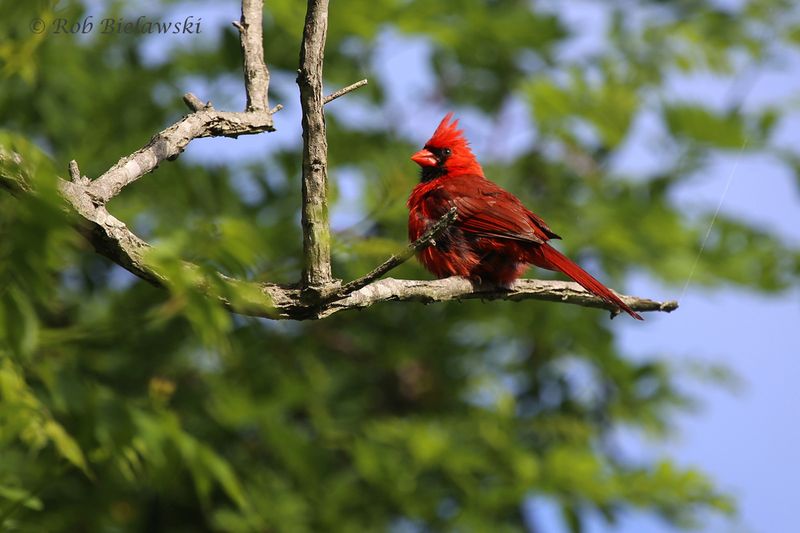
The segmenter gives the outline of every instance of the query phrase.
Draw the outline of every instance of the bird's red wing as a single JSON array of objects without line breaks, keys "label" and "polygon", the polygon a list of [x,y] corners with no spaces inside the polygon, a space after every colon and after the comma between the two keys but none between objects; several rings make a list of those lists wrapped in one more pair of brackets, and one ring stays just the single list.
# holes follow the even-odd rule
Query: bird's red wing
[{"label": "bird's red wing", "polygon": [[475,183],[463,184],[457,178],[447,181],[446,192],[451,205],[455,205],[458,211],[458,226],[464,231],[485,237],[509,239],[540,244],[552,238],[559,238],[540,218],[531,212],[514,196],[492,182],[482,179],[480,185]]},{"label": "bird's red wing", "polygon": [[456,206],[458,215],[458,227],[464,231],[483,237],[509,239],[540,244],[547,240],[546,235],[540,234],[527,218],[524,207],[504,204],[506,202],[499,202],[462,196],[452,199],[452,204]]}]

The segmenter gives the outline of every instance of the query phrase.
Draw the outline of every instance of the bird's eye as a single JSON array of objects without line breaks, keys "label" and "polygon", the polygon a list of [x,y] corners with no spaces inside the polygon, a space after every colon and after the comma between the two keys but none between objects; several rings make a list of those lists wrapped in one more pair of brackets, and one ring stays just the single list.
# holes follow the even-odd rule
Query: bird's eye
[{"label": "bird's eye", "polygon": [[442,151],[443,155],[446,156],[450,156],[451,154],[451,150],[448,148],[444,148]]}]

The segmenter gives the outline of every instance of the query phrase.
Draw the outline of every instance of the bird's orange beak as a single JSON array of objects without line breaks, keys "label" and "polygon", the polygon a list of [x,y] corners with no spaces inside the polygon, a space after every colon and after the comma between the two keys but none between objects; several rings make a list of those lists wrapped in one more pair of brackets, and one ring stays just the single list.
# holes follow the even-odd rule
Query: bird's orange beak
[{"label": "bird's orange beak", "polygon": [[422,167],[428,167],[435,166],[439,163],[436,157],[433,153],[426,149],[422,149],[411,156],[411,160],[415,162]]}]

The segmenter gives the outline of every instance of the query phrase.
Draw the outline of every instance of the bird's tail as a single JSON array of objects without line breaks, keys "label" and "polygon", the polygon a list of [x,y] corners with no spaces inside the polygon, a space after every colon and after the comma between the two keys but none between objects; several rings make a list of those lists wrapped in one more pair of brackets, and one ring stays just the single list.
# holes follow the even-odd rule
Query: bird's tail
[{"label": "bird's tail", "polygon": [[545,243],[534,248],[532,262],[537,266],[547,269],[562,272],[590,292],[603,299],[617,306],[639,321],[644,319],[633,310],[608,288],[556,249]]}]

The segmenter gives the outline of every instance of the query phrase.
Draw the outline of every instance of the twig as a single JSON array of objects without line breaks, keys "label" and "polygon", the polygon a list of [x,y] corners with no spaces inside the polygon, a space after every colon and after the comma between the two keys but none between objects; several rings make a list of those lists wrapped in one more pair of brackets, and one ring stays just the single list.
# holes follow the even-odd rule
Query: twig
[{"label": "twig", "polygon": [[323,112],[322,77],[324,50],[327,28],[327,16],[328,0],[308,0],[300,57],[300,65],[297,80],[299,86],[302,111],[303,147],[302,221],[304,264],[301,284],[309,295],[321,295],[333,282],[330,263],[330,232],[327,199],[327,143],[325,122]]},{"label": "twig", "polygon": [[368,84],[368,80],[363,78],[362,80],[340,89],[329,95],[323,99],[323,104],[327,104],[336,99],[350,92]]},{"label": "twig", "polygon": [[74,159],[69,162],[69,172],[71,181],[75,182],[79,182],[81,177],[79,168],[77,163]]},{"label": "twig", "polygon": [[434,224],[420,237],[414,242],[409,244],[400,252],[393,255],[383,263],[364,276],[347,283],[336,294],[337,297],[343,297],[366,286],[384,275],[409,259],[417,252],[433,243],[438,237],[450,227],[457,217],[457,208],[453,207]]},{"label": "twig", "polygon": [[205,109],[214,109],[210,102],[205,103],[200,100],[197,96],[192,93],[187,93],[182,97],[187,106],[193,111],[199,111]]},{"label": "twig", "polygon": [[269,110],[268,91],[270,76],[264,60],[262,36],[263,36],[263,0],[242,0],[241,20],[232,24],[240,31],[240,39],[244,62],[244,79],[247,98],[247,111],[265,111]]},{"label": "twig", "polygon": [[69,173],[72,183],[85,187],[90,185],[91,182],[88,177],[81,175],[78,165],[77,161],[71,160],[69,163]]}]

